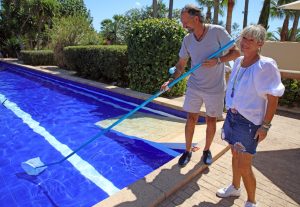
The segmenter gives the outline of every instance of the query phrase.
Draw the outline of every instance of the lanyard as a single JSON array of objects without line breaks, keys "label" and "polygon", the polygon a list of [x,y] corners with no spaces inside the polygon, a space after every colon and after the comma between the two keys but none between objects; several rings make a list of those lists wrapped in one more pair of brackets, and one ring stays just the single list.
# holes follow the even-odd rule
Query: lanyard
[{"label": "lanyard", "polygon": [[234,82],[232,88],[231,97],[233,98],[234,96],[235,86],[237,82],[239,82],[246,71],[247,68],[243,71],[239,78],[238,80],[238,78],[241,67],[242,61],[244,60],[241,60],[239,64],[237,72],[234,78]]}]

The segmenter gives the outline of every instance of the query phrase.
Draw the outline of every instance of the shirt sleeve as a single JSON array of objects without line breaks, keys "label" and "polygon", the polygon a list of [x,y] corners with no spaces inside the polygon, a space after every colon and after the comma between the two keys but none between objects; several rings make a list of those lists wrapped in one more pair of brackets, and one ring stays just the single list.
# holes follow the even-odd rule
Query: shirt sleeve
[{"label": "shirt sleeve", "polygon": [[218,40],[221,47],[222,47],[228,43],[228,42],[232,40],[232,38],[225,28],[220,26],[218,28]]},{"label": "shirt sleeve", "polygon": [[267,94],[279,97],[283,95],[285,89],[284,86],[281,81],[281,77],[276,62],[272,59],[271,59],[264,62],[260,61],[259,67],[254,74],[254,81],[255,87],[259,96],[266,98]]},{"label": "shirt sleeve", "polygon": [[186,59],[190,57],[187,46],[187,36],[185,36],[182,42],[181,48],[179,52],[179,57],[182,58]]}]

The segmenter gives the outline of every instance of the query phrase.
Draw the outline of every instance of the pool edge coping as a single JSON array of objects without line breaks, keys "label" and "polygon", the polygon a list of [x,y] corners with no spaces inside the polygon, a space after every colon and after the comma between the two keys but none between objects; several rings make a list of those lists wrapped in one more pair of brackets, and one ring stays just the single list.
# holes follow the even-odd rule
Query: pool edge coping
[{"label": "pool edge coping", "polygon": [[[115,206],[122,207],[141,206],[145,206],[149,207],[156,206],[165,200],[180,189],[194,178],[204,171],[209,167],[203,163],[202,158],[202,151],[193,153],[191,160],[188,165],[183,168],[180,168],[177,163],[178,162],[178,158],[173,159],[164,165],[132,184],[113,195],[94,205],[94,207],[102,207]],[[214,162],[231,148],[228,145],[226,146],[218,144],[214,142],[211,147],[213,157]],[[202,141],[202,147],[204,142],[204,138]]]}]

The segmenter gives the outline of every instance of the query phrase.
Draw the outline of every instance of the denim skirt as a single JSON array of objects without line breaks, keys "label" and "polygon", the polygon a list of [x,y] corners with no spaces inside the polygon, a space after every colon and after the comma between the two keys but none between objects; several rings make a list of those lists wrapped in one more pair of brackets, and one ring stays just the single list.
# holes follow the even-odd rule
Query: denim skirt
[{"label": "denim skirt", "polygon": [[245,152],[255,155],[258,142],[257,144],[257,139],[255,139],[255,136],[256,132],[260,126],[261,125],[256,125],[251,122],[245,118],[240,114],[238,112],[234,113],[230,110],[228,110],[226,118],[222,129],[222,133],[221,137],[225,140],[237,150],[241,152]]}]

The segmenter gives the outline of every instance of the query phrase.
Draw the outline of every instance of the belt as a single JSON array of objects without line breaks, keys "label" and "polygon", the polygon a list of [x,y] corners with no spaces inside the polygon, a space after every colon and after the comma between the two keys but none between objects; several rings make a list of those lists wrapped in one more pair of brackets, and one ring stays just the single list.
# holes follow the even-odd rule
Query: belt
[{"label": "belt", "polygon": [[230,111],[234,114],[238,114],[238,110],[234,109],[235,108],[230,108]]}]

